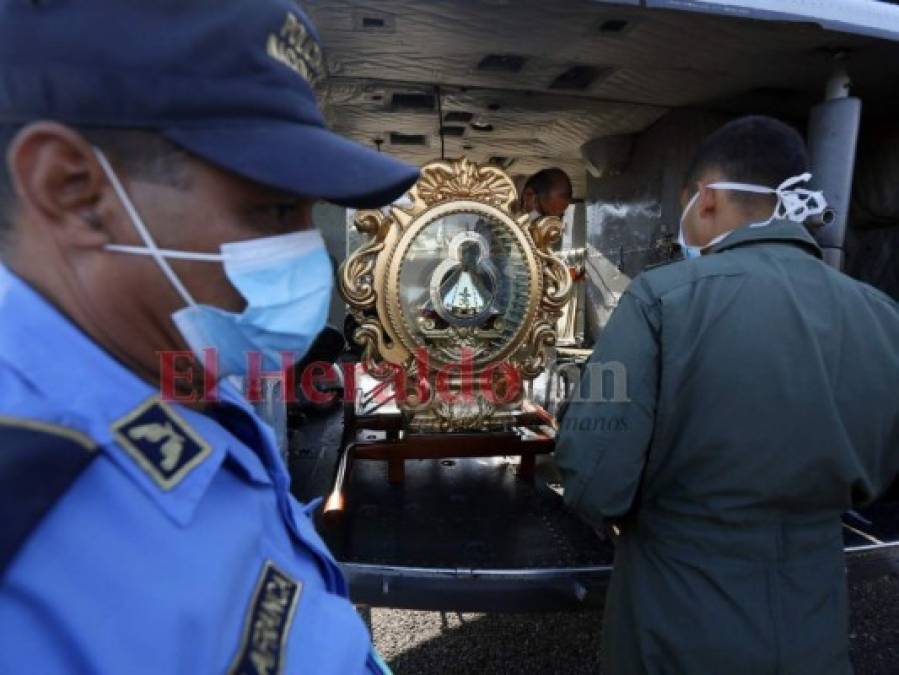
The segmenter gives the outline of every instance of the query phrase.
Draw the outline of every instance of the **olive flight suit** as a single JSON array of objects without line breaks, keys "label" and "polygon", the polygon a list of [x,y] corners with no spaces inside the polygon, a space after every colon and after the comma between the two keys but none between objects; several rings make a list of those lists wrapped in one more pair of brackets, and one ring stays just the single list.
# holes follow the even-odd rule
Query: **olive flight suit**
[{"label": "olive flight suit", "polygon": [[840,514],[877,498],[899,471],[899,306],[885,295],[823,264],[813,238],[800,226],[778,220],[767,227],[737,229],[702,257],[649,270],[633,281],[610,320],[586,369],[580,389],[562,418],[556,460],[563,475],[566,502],[594,524],[613,523],[618,531],[614,570],[607,599],[602,646],[603,672],[731,675],[779,673],[840,674],[849,672],[847,591]]}]

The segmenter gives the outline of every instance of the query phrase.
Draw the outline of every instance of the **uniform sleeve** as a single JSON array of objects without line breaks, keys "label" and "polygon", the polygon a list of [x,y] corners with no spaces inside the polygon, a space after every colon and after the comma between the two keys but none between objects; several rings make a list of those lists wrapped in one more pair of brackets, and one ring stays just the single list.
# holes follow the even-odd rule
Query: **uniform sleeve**
[{"label": "uniform sleeve", "polygon": [[97,456],[96,447],[92,440],[78,432],[38,420],[0,415],[0,512],[3,516],[3,526],[0,530],[0,579],[21,548],[70,487]]},{"label": "uniform sleeve", "polygon": [[625,515],[631,509],[641,480],[654,427],[658,391],[660,359],[659,341],[660,321],[658,304],[641,288],[639,279],[633,282],[632,289],[625,293],[607,325],[596,349],[585,367],[579,389],[569,401],[561,420],[555,459],[563,478],[565,502],[594,525]]}]

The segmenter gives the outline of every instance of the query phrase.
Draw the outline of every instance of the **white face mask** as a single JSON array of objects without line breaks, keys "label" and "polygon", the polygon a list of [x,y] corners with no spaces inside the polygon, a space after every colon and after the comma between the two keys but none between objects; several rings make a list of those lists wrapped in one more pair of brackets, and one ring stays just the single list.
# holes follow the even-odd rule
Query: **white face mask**
[{"label": "white face mask", "polygon": [[[827,202],[822,192],[795,187],[796,184],[808,182],[813,175],[807,172],[800,175],[788,178],[775,188],[746,183],[723,181],[704,186],[710,189],[727,190],[764,194],[774,194],[778,198],[774,210],[767,220],[750,224],[749,227],[757,228],[767,226],[776,219],[783,219],[802,224],[808,217],[823,213],[827,207]],[[679,243],[684,251],[686,257],[691,258],[701,255],[701,251],[725,239],[732,231],[722,233],[703,246],[695,246],[686,241],[684,230],[684,221],[687,214],[699,197],[699,191],[693,195],[683,210],[680,221]]]},{"label": "white face mask", "polygon": [[[215,350],[219,377],[247,374],[250,354],[261,356],[263,370],[278,372],[282,366],[282,355],[289,354],[295,364],[304,355],[326,323],[333,284],[333,270],[321,235],[316,229],[222,245],[220,254],[215,254],[159,249],[113,169],[101,151],[96,150],[97,158],[145,246],[107,245],[106,250],[129,254],[151,256],[187,305],[173,314],[172,319],[190,348],[202,362],[207,349]],[[239,314],[197,303],[167,262],[174,259],[221,263],[230,282],[246,301],[247,307]]]}]

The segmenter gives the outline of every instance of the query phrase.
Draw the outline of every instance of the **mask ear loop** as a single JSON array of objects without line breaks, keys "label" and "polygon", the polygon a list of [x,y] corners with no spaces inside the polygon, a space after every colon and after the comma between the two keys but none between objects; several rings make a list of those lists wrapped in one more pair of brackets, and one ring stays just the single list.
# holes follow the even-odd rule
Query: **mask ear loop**
[{"label": "mask ear loop", "polygon": [[[226,256],[219,254],[196,253],[194,252],[165,249],[155,249],[164,259],[175,259],[206,262],[225,262]],[[106,250],[144,256],[155,257],[155,252],[143,247],[126,245],[111,244],[106,246]]]},{"label": "mask ear loop", "polygon": [[750,224],[749,227],[757,228],[769,225],[777,215],[782,205],[782,199],[779,190],[756,185],[732,182],[717,182],[708,185],[707,187],[714,189],[739,191],[760,194],[772,194],[777,195],[777,202],[771,216],[767,220]]},{"label": "mask ear loop", "polygon": [[[757,185],[733,182],[724,182],[714,183],[707,186],[715,189],[730,190],[762,194],[773,194],[777,196],[777,202],[771,217],[765,221],[748,225],[754,228],[767,226],[776,218],[784,218],[793,222],[802,223],[809,216],[821,213],[827,208],[827,203],[822,192],[793,187],[799,183],[805,183],[811,179],[811,173],[807,172],[787,179],[775,189]],[[815,206],[809,207],[808,201],[814,201]]]},{"label": "mask ear loop", "polygon": [[146,250],[141,250],[142,254],[151,255],[188,306],[196,306],[195,301],[181,281],[174,272],[153,239],[104,153],[99,148],[93,147],[94,152],[103,170],[111,184],[118,198],[125,209],[135,228],[146,246]]},{"label": "mask ear loop", "polygon": [[700,195],[701,187],[700,190],[693,194],[693,195],[687,203],[682,211],[679,222],[679,227],[678,242],[682,249],[691,248],[698,248],[687,243],[685,239],[684,227],[684,223],[686,216],[695,204]]}]

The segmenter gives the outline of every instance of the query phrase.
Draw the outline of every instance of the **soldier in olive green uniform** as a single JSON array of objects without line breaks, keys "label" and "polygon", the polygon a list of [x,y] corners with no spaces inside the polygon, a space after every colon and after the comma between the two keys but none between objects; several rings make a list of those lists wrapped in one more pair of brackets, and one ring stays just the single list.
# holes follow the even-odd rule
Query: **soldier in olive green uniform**
[{"label": "soldier in olive green uniform", "polygon": [[689,251],[701,255],[646,272],[633,281],[606,327],[576,396],[564,414],[556,458],[564,479],[566,502],[594,524],[614,523],[617,535],[615,567],[607,600],[603,636],[603,672],[720,675],[781,673],[836,674],[851,672],[848,654],[847,594],[840,514],[877,498],[894,479],[899,467],[899,307],[889,297],[826,266],[814,240],[798,222],[825,206],[821,194],[795,187],[807,163],[803,142],[795,131],[768,118],[745,118],[728,124],[702,144],[688,178],[682,230]]}]

